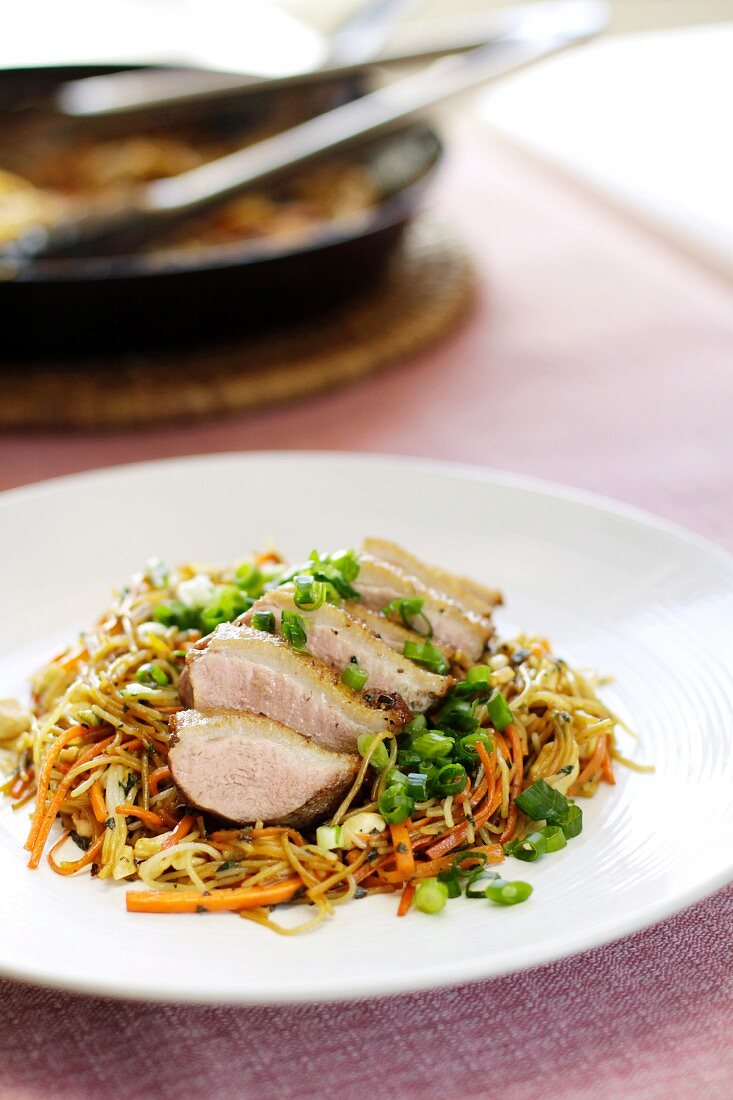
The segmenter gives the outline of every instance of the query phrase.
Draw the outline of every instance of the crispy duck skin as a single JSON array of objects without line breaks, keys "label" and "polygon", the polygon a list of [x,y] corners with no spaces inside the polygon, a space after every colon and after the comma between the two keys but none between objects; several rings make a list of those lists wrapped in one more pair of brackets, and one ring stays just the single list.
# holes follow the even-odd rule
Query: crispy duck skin
[{"label": "crispy duck skin", "polygon": [[374,537],[367,537],[363,543],[363,551],[373,558],[395,566],[433,590],[446,596],[465,609],[481,616],[490,616],[493,608],[503,602],[501,593],[467,577],[454,574],[440,567],[429,564],[390,540]]},{"label": "crispy duck skin", "polygon": [[435,644],[455,653],[463,653],[471,662],[479,659],[493,631],[491,621],[463,608],[447,597],[433,590],[395,566],[376,559],[368,554],[362,554],[360,561],[360,571],[355,583],[360,595],[360,602],[370,610],[381,611],[394,599],[419,597],[423,599],[423,612],[429,621],[433,630],[432,640]]},{"label": "crispy duck skin", "polygon": [[177,713],[171,720],[171,744],[169,761],[174,781],[191,805],[231,821],[247,825],[258,821],[301,828],[323,819],[334,809],[354,779],[359,765],[359,758],[352,754],[329,752],[291,729],[262,716],[225,710],[212,710],[205,713],[189,710]]},{"label": "crispy duck skin", "polygon": [[283,638],[253,629],[241,623],[228,623],[217,627],[213,634],[202,640],[188,653],[186,675],[181,678],[179,689],[185,704],[200,711],[221,708],[264,715],[307,736],[324,748],[336,751],[356,752],[358,736],[363,733],[396,732],[411,718],[411,711],[400,695],[381,690],[356,692],[342,683],[339,674],[306,652],[295,651]]},{"label": "crispy duck skin", "polygon": [[341,607],[326,602],[313,611],[297,609],[290,585],[265,593],[240,620],[248,625],[256,612],[271,612],[274,617],[275,627],[279,631],[282,611],[299,613],[304,621],[308,639],[308,650],[315,657],[331,668],[341,672],[352,660],[368,673],[367,688],[399,693],[413,712],[424,712],[446,693],[452,682],[450,678],[438,675],[418,666],[375,636],[373,632],[350,614],[349,606]]}]

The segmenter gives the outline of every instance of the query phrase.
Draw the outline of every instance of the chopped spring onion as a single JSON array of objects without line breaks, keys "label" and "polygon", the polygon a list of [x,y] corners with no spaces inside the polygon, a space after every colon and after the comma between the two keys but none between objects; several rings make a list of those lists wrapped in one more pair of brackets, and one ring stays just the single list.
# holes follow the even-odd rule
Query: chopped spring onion
[{"label": "chopped spring onion", "polygon": [[290,644],[295,651],[304,649],[307,644],[307,635],[303,618],[298,613],[283,610],[281,614],[281,631],[282,635]]},{"label": "chopped spring onion", "polygon": [[576,804],[571,802],[568,807],[567,813],[563,820],[558,822],[567,840],[571,839],[579,835],[582,830],[582,808]]},{"label": "chopped spring onion", "polygon": [[567,839],[572,839],[582,831],[582,809],[559,791],[552,787],[541,778],[516,797],[516,804],[521,811],[533,820],[545,820],[549,826],[559,826]]},{"label": "chopped spring onion", "polygon": [[356,663],[354,658],[344,669],[341,676],[342,682],[352,689],[357,691],[362,689],[366,684],[369,676],[368,672]]},{"label": "chopped spring onion", "polygon": [[437,914],[443,910],[449,895],[447,886],[436,878],[425,878],[417,884],[415,896],[415,906],[419,911],[429,914]]},{"label": "chopped spring onion", "polygon": [[417,802],[424,801],[428,798],[427,784],[428,776],[421,772],[410,772],[406,777],[407,782],[406,787],[408,794]]},{"label": "chopped spring onion", "polygon": [[432,760],[449,755],[453,748],[454,740],[440,731],[426,731],[413,740],[411,747],[423,760]]},{"label": "chopped spring onion", "polygon": [[[399,615],[405,627],[414,631],[427,638],[432,637],[433,631],[432,624],[423,611],[424,598],[416,597],[412,598],[397,598],[390,601],[383,609],[382,614],[388,617],[392,615]],[[415,620],[421,622],[422,628],[418,629]]]},{"label": "chopped spring onion", "polygon": [[449,664],[443,652],[429,641],[421,643],[406,641],[403,647],[403,655],[433,672],[440,675],[445,675],[449,670]]},{"label": "chopped spring onion", "polygon": [[136,680],[142,684],[155,684],[162,687],[166,685],[170,682],[170,678],[166,672],[160,665],[153,663],[146,663],[139,667],[136,673]]},{"label": "chopped spring onion", "polygon": [[562,827],[547,825],[541,831],[545,842],[546,852],[551,853],[562,849],[567,846],[567,838]]},{"label": "chopped spring onion", "polygon": [[496,904],[507,906],[520,903],[528,899],[534,890],[531,885],[522,881],[506,882],[498,877],[486,887],[484,894],[488,899]]},{"label": "chopped spring onion", "polygon": [[326,584],[322,581],[317,581],[311,574],[300,574],[294,578],[294,604],[302,610],[311,611],[317,610],[326,601]]},{"label": "chopped spring onion", "polygon": [[465,768],[459,763],[448,763],[438,768],[430,780],[431,792],[439,796],[443,797],[460,794],[465,788],[467,781],[467,774]]},{"label": "chopped spring onion", "polygon": [[505,853],[512,855],[516,858],[526,862],[534,862],[547,852],[547,846],[546,839],[542,831],[534,831],[522,839],[513,842],[505,847]]},{"label": "chopped spring onion", "polygon": [[468,669],[465,679],[468,684],[491,683],[492,671],[487,665],[477,664]]},{"label": "chopped spring onion", "polygon": [[[370,758],[370,764],[378,770],[383,770],[387,765],[389,761],[389,754],[386,746],[382,740],[375,747]],[[375,735],[366,733],[359,736],[357,740],[357,747],[360,754],[363,758],[367,755],[375,739]]]},{"label": "chopped spring onion", "polygon": [[438,713],[436,720],[441,727],[464,733],[470,733],[477,729],[479,724],[478,720],[475,716],[475,707],[473,703],[462,700],[449,700]]},{"label": "chopped spring onion", "polygon": [[445,886],[447,890],[447,894],[448,898],[453,898],[461,896],[462,891],[458,876],[454,869],[439,872],[437,877],[439,882]]},{"label": "chopped spring onion", "polygon": [[489,718],[496,729],[500,732],[513,722],[513,716],[510,708],[501,692],[497,691],[489,699],[486,704]]},{"label": "chopped spring onion", "polygon": [[195,629],[199,624],[199,615],[191,609],[186,607],[180,600],[161,601],[156,606],[154,612],[154,620],[167,627],[174,626],[181,630]]},{"label": "chopped spring onion", "polygon": [[245,562],[236,570],[235,577],[235,583],[242,589],[252,598],[257,598],[262,594],[264,578],[262,571],[249,562]]},{"label": "chopped spring onion", "polygon": [[457,757],[474,765],[478,756],[476,746],[478,742],[482,743],[488,752],[492,751],[494,746],[492,740],[487,730],[480,729],[466,735],[460,739],[457,745]]},{"label": "chopped spring onion", "polygon": [[423,765],[423,761],[419,754],[411,748],[407,748],[398,750],[396,762],[399,768],[418,769]]},{"label": "chopped spring onion", "polygon": [[427,721],[424,714],[416,714],[403,728],[403,732],[412,736],[416,735],[427,728]]},{"label": "chopped spring onion", "polygon": [[252,614],[251,624],[253,629],[272,634],[275,634],[275,617],[273,612],[259,611]]},{"label": "chopped spring onion", "polygon": [[483,868],[470,876],[466,885],[465,892],[466,897],[472,899],[482,899],[486,897],[487,884],[500,878],[496,872],[487,871]]},{"label": "chopped spring onion", "polygon": [[414,809],[414,801],[406,792],[402,785],[394,784],[385,789],[379,797],[378,802],[379,811],[388,824],[398,824],[411,815]]},{"label": "chopped spring onion", "polygon": [[244,595],[240,589],[233,585],[226,585],[218,588],[213,599],[200,612],[201,628],[205,633],[211,633],[219,625],[226,622],[230,622],[249,608],[252,602],[250,598]]},{"label": "chopped spring onion", "polygon": [[324,825],[317,828],[316,833],[316,841],[317,847],[323,850],[328,851],[342,847],[342,830],[341,826],[330,826]]}]

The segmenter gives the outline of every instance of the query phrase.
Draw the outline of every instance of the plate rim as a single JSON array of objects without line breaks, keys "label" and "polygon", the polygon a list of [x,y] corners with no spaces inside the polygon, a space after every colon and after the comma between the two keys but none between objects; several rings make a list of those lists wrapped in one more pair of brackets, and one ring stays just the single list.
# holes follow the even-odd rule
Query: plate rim
[{"label": "plate rim", "polygon": [[[362,973],[356,987],[348,991],[342,983],[323,979],[315,991],[306,983],[293,983],[287,990],[257,991],[251,996],[245,988],[214,994],[198,986],[158,992],[141,989],[117,978],[106,985],[93,978],[58,978],[31,973],[26,969],[0,962],[0,977],[25,984],[77,994],[152,1003],[256,1005],[287,1005],[364,1000],[469,985],[561,961],[602,946],[609,945],[659,923],[717,892],[733,880],[733,852],[728,863],[650,912],[633,910],[621,921],[616,918],[592,928],[584,936],[573,935],[573,942],[531,943],[523,946],[521,963],[507,956],[487,974],[475,960],[461,964],[443,963],[426,969],[409,969],[374,980]],[[584,489],[530,475],[519,474],[487,466],[412,456],[360,451],[265,449],[193,454],[138,462],[118,463],[39,481],[0,492],[0,511],[9,506],[64,493],[64,489],[161,467],[188,467],[237,461],[243,464],[316,461],[324,464],[345,462],[387,469],[396,465],[409,472],[445,475],[548,496],[588,507],[662,533],[705,554],[730,571],[733,586],[733,555],[726,548],[681,524],[634,505]]]}]

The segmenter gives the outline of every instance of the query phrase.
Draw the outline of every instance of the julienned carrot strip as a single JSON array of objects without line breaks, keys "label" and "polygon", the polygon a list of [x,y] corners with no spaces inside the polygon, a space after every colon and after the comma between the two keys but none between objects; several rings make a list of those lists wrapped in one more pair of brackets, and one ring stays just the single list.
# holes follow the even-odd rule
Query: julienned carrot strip
[{"label": "julienned carrot strip", "polygon": [[[51,801],[41,821],[30,849],[29,868],[34,869],[38,867],[43,849],[53,824],[65,797],[76,781],[79,776],[66,776],[58,785]],[[87,762],[100,754],[106,746],[104,741],[92,746],[81,755],[75,766],[82,762]]]},{"label": "julienned carrot strip", "polygon": [[171,771],[169,766],[163,766],[154,770],[150,775],[150,793],[154,795],[158,793],[159,786],[160,782],[171,777]]},{"label": "julienned carrot strip", "polygon": [[252,908],[270,906],[290,900],[303,885],[300,877],[293,877],[270,885],[217,890],[210,893],[188,890],[132,890],[127,893],[126,903],[128,912],[167,913],[188,913],[222,911],[237,911]]},{"label": "julienned carrot strip", "polygon": [[59,846],[67,839],[70,830],[66,830],[60,839],[51,849],[48,854],[48,861],[53,870],[57,873],[64,876],[70,876],[89,864],[92,863],[101,850],[104,842],[104,832],[93,842],[81,858],[74,861],[65,861],[59,864],[54,860],[54,854]]},{"label": "julienned carrot strip", "polygon": [[358,868],[353,874],[354,880],[358,883],[370,876],[374,872],[389,862],[394,858],[391,852],[371,861],[367,861]]},{"label": "julienned carrot strip", "polygon": [[595,751],[577,777],[572,787],[576,789],[589,779],[593,778],[602,767],[603,759],[606,753],[606,736],[599,738]]},{"label": "julienned carrot strip", "polygon": [[[464,842],[467,835],[467,823],[463,821],[441,837],[432,845],[426,849],[426,854],[432,859],[438,858]],[[491,802],[487,798],[482,808],[474,816],[474,825],[475,829],[481,828],[497,809],[501,800],[501,791],[497,789]]]},{"label": "julienned carrot strip", "polygon": [[151,827],[156,828],[165,828],[165,823],[160,815],[152,811],[146,810],[133,804],[122,803],[116,807],[116,813],[126,817],[130,816],[138,818]]},{"label": "julienned carrot strip", "polygon": [[[460,855],[467,859],[473,852],[486,854],[488,863],[497,863],[502,861],[504,857],[503,849],[497,843],[488,845],[479,845],[457,854],[452,852],[445,856],[428,861],[416,863],[414,879],[418,880],[428,877],[433,877],[442,871],[447,870],[452,866],[454,860]],[[398,872],[386,871],[379,872],[386,882],[399,884],[402,880]]]},{"label": "julienned carrot strip", "polygon": [[100,782],[98,778],[92,785],[90,789],[90,802],[95,819],[102,824],[107,818],[106,806]]},{"label": "julienned carrot strip", "polygon": [[180,821],[161,846],[162,850],[173,846],[186,836],[191,830],[195,822],[195,817],[191,814],[186,814]]},{"label": "julienned carrot strip", "polygon": [[499,839],[500,843],[504,844],[512,838],[516,829],[518,811],[514,801],[521,792],[523,780],[523,755],[521,742],[517,728],[514,724],[509,724],[505,731],[509,737],[511,746],[514,769],[510,786],[510,803],[509,812],[504,830]]},{"label": "julienned carrot strip", "polygon": [[71,741],[83,737],[86,732],[82,726],[76,724],[60,734],[50,746],[47,752],[38,778],[36,804],[28,837],[25,846],[26,850],[31,850],[38,834],[45,815],[46,805],[46,798],[53,766],[63,748]]},{"label": "julienned carrot strip", "polygon": [[470,800],[472,808],[478,805],[484,798],[488,791],[488,784],[485,776],[470,795]]},{"label": "julienned carrot strip", "polygon": [[409,910],[413,900],[416,888],[414,882],[408,882],[405,886],[401,896],[397,912],[397,916],[400,917],[406,915]]},{"label": "julienned carrot strip", "polygon": [[606,735],[606,749],[602,765],[603,778],[611,785],[615,785],[616,782],[613,770],[610,749],[609,739]]},{"label": "julienned carrot strip", "polygon": [[415,874],[415,861],[409,835],[409,819],[405,822],[390,825],[391,834],[397,871],[407,880]]}]

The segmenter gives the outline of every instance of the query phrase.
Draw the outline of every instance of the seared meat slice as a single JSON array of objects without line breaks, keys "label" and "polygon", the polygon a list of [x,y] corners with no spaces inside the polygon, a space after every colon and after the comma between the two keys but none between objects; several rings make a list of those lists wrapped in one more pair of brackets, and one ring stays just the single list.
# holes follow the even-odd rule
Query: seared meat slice
[{"label": "seared meat slice", "polygon": [[489,616],[493,608],[502,603],[501,593],[468,578],[454,574],[439,567],[426,563],[394,542],[382,538],[368,537],[363,541],[363,550],[372,557],[397,567],[433,590],[443,594],[464,608],[482,616]]},{"label": "seared meat slice", "polygon": [[452,681],[420,667],[392,649],[342,608],[328,603],[313,611],[299,610],[294,603],[292,590],[287,586],[265,593],[240,621],[250,624],[253,613],[263,611],[273,613],[278,631],[283,610],[301,614],[305,623],[309,652],[328,666],[341,672],[353,657],[368,674],[367,691],[377,688],[387,692],[398,692],[412,711],[423,712],[446,693]]},{"label": "seared meat slice", "polygon": [[412,715],[401,696],[385,692],[356,692],[342,684],[339,674],[307,653],[297,652],[282,638],[254,630],[241,623],[220,624],[213,634],[199,642],[187,655],[187,679],[179,688],[186,704],[201,710],[223,708],[262,714],[311,738],[324,748],[355,753],[358,736],[365,732],[397,731]]},{"label": "seared meat slice", "polygon": [[419,642],[424,640],[423,636],[386,617],[379,612],[371,610],[360,603],[352,601],[345,601],[344,606],[352,618],[356,619],[369,629],[377,638],[401,655],[406,641]]},{"label": "seared meat slice", "polygon": [[302,827],[326,816],[334,809],[354,779],[359,765],[359,758],[350,754],[328,752],[293,730],[261,716],[224,710],[211,711],[204,714],[190,710],[180,712],[171,719],[172,734],[169,761],[173,778],[190,805],[242,824],[258,821]]},{"label": "seared meat slice", "polygon": [[424,601],[423,612],[431,623],[434,643],[451,651],[461,651],[471,660],[476,661],[480,657],[493,630],[491,621],[461,607],[453,601],[428,587],[416,578],[407,574],[397,567],[375,559],[367,554],[362,554],[360,560],[360,571],[355,583],[361,595],[361,602],[370,609],[380,611],[393,599],[421,597]]}]

